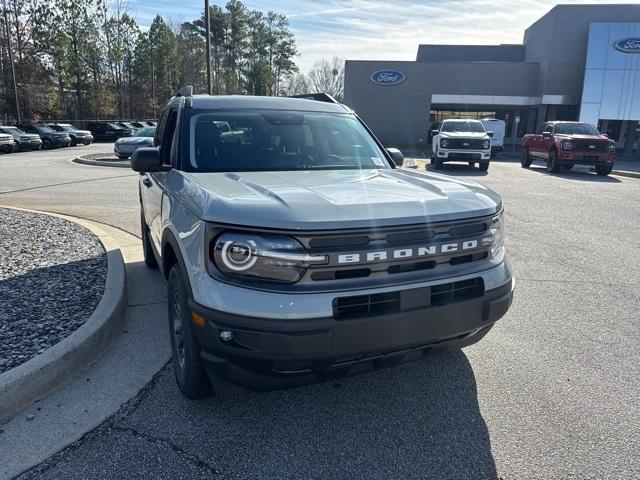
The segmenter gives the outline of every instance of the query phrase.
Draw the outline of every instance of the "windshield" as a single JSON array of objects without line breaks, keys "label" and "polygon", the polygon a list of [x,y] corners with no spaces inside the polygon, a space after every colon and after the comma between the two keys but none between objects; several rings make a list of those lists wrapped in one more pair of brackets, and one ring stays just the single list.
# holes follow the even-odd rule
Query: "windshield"
[{"label": "windshield", "polygon": [[485,130],[481,122],[477,121],[466,121],[462,120],[460,121],[446,121],[442,123],[441,131],[446,132],[471,132],[484,133]]},{"label": "windshield", "polygon": [[54,132],[54,131],[51,127],[42,125],[35,126],[35,128],[40,132]]},{"label": "windshield", "polygon": [[575,123],[559,123],[555,125],[555,134],[580,135],[599,136],[600,132],[594,126],[589,124]]},{"label": "windshield", "polygon": [[196,171],[263,171],[317,169],[369,169],[390,168],[384,153],[354,115],[287,111],[242,112],[210,112],[194,114],[190,120],[190,168]]},{"label": "windshield", "polygon": [[154,137],[155,133],[155,127],[145,127],[139,129],[135,132],[135,136],[138,137]]},{"label": "windshield", "polygon": [[0,127],[0,131],[5,133],[17,135],[21,135],[26,133],[16,127],[2,127],[1,129]]},{"label": "windshield", "polygon": [[118,129],[119,130],[123,129],[123,127],[119,125],[112,123],[107,123],[107,125],[114,129]]}]

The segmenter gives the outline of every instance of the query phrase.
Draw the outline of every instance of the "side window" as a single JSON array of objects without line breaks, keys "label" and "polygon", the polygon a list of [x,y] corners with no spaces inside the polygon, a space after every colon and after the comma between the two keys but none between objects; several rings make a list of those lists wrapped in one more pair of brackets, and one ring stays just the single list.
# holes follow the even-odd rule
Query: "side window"
[{"label": "side window", "polygon": [[160,156],[163,164],[169,165],[171,162],[171,152],[177,120],[177,113],[176,109],[168,109],[163,116],[163,130],[160,138],[159,139],[160,143],[159,147],[160,151]]},{"label": "side window", "polygon": [[164,110],[162,113],[156,129],[154,140],[154,146],[159,147],[162,140],[165,128],[168,110]]}]

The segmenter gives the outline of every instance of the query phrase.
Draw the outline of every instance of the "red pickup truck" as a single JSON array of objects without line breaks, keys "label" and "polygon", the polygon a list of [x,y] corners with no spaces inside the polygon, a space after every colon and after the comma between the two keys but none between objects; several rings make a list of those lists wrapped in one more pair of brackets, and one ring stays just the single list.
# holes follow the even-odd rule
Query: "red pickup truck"
[{"label": "red pickup truck", "polygon": [[612,171],[615,155],[614,142],[606,136],[601,134],[595,126],[586,123],[561,121],[545,122],[538,133],[524,135],[522,143],[522,153],[521,164],[523,168],[528,168],[534,159],[540,159],[546,161],[548,172],[555,173],[563,169],[571,169],[575,164],[594,165],[597,175],[607,175]]}]

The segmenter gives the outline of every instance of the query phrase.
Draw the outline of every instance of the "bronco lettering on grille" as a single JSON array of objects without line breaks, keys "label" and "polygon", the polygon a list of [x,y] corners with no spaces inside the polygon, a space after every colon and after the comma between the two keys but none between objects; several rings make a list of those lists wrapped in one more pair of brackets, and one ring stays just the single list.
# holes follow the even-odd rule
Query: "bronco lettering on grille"
[{"label": "bronco lettering on grille", "polygon": [[338,255],[338,264],[345,264],[365,262],[372,262],[392,260],[394,259],[401,260],[431,256],[438,254],[449,254],[478,248],[479,240],[470,240],[462,242],[455,242],[438,245],[425,246],[414,248],[407,248],[391,250],[383,250],[364,253],[356,253],[342,254]]}]

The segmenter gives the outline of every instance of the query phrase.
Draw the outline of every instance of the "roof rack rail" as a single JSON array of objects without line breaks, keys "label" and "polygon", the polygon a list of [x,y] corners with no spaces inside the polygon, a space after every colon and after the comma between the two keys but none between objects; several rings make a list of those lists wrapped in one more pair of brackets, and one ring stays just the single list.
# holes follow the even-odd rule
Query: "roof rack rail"
[{"label": "roof rack rail", "polygon": [[335,98],[330,95],[326,93],[309,93],[307,94],[293,95],[289,98],[299,98],[318,101],[338,104],[340,103]]},{"label": "roof rack rail", "polygon": [[177,93],[176,92],[175,97],[192,97],[193,95],[193,87],[192,85],[188,85],[179,89]]}]

